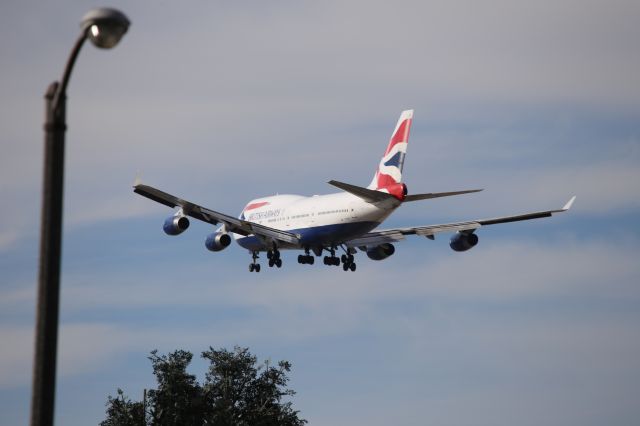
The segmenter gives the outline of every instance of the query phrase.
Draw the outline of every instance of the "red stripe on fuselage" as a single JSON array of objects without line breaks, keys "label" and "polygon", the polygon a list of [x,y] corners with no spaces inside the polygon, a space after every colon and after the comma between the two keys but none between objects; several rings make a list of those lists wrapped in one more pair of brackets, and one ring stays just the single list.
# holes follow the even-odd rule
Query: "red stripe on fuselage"
[{"label": "red stripe on fuselage", "polygon": [[245,207],[244,211],[247,211],[261,207],[262,207],[269,204],[269,202],[257,202],[259,203],[254,203],[250,204]]}]

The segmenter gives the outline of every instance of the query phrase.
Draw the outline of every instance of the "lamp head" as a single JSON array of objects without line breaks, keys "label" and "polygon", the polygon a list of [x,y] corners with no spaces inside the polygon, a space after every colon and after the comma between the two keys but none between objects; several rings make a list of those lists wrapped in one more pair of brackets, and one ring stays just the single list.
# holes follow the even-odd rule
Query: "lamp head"
[{"label": "lamp head", "polygon": [[85,31],[86,35],[96,47],[108,49],[114,47],[126,32],[130,24],[128,18],[121,12],[117,10],[109,8],[99,8],[89,11],[83,18],[81,22],[81,29]]}]

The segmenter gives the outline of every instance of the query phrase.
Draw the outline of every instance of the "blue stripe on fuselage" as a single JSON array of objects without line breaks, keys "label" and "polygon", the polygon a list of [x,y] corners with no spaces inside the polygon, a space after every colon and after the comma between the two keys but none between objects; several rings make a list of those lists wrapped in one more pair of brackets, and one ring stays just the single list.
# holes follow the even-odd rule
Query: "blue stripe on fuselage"
[{"label": "blue stripe on fuselage", "polygon": [[[301,235],[300,247],[296,247],[288,245],[283,245],[282,248],[290,248],[313,247],[337,244],[349,239],[360,236],[374,229],[380,223],[368,221],[366,222],[358,222],[335,224],[289,230],[289,232]],[[270,247],[266,247],[260,239],[254,235],[245,237],[241,237],[236,240],[239,245],[249,250],[263,250],[270,249]]]}]

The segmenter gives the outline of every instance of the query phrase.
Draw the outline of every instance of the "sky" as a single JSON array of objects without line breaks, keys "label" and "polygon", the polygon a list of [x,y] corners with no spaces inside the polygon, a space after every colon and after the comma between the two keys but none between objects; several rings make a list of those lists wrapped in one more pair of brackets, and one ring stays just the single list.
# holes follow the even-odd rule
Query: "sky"
[{"label": "sky", "polygon": [[[640,418],[640,122],[640,2],[618,0],[488,1],[198,1],[112,2],[132,20],[131,28],[116,49],[104,51],[85,44],[77,61],[68,90],[61,308],[55,424],[84,425],[103,421],[106,398],[120,387],[134,400],[155,384],[147,354],[185,348],[197,354],[210,348],[248,347],[259,359],[290,360],[294,407],[313,425],[637,425]],[[135,178],[218,211],[237,215],[249,199],[276,193],[321,194],[335,191],[325,182],[334,179],[365,186],[370,181],[400,112],[411,107],[415,113],[403,177],[412,193],[484,188],[484,192],[404,205],[383,225],[389,227],[432,224],[559,208],[573,195],[578,196],[571,211],[551,218],[482,228],[478,246],[464,254],[451,251],[446,234],[432,241],[416,237],[397,244],[395,255],[379,263],[358,254],[356,274],[321,265],[297,265],[294,252],[283,252],[284,268],[249,274],[250,254],[236,245],[216,254],[203,248],[212,226],[196,222],[178,238],[164,235],[161,224],[173,211],[131,192]],[[52,3],[9,0],[0,5],[0,197],[4,218],[0,226],[0,426],[28,423],[41,203],[43,95],[49,83],[59,78],[84,14],[99,3],[67,0]],[[206,365],[196,358],[190,370],[202,380]]]}]

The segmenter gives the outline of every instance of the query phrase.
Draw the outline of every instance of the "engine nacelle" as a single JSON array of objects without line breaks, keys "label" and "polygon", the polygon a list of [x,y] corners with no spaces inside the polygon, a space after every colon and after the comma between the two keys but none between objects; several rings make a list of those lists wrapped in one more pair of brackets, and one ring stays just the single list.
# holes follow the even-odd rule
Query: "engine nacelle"
[{"label": "engine nacelle", "polygon": [[169,217],[164,221],[163,228],[164,232],[169,235],[178,235],[185,231],[189,226],[189,221],[187,217],[179,215],[176,215]]},{"label": "engine nacelle", "polygon": [[454,251],[461,252],[466,251],[472,248],[477,245],[479,240],[478,236],[474,233],[464,233],[458,232],[452,236],[450,240],[450,246]]},{"label": "engine nacelle", "polygon": [[366,252],[368,257],[373,260],[382,260],[394,254],[396,248],[392,244],[388,243],[384,243],[374,247],[368,248]]},{"label": "engine nacelle", "polygon": [[206,248],[211,251],[215,252],[223,250],[231,244],[231,236],[227,233],[220,232],[216,232],[211,234],[206,238],[205,243]]}]

